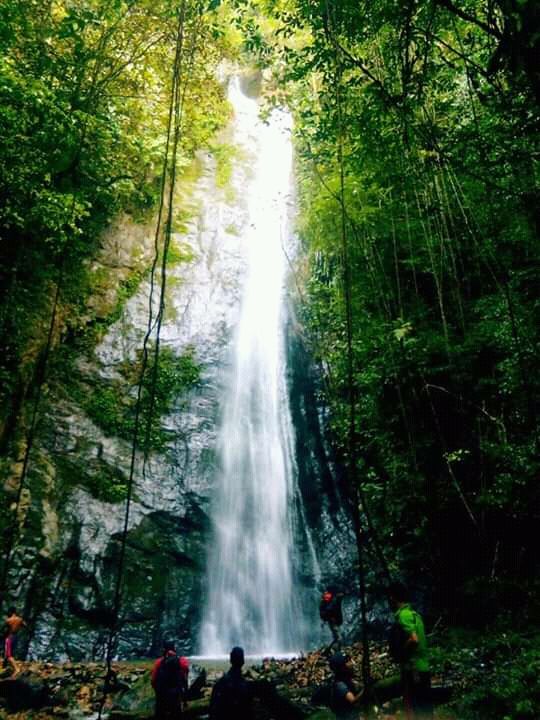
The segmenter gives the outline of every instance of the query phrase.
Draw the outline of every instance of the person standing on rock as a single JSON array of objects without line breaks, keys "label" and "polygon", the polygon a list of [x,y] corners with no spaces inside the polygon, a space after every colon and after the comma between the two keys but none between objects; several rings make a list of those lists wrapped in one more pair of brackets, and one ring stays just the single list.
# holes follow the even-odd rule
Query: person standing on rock
[{"label": "person standing on rock", "polygon": [[5,662],[9,662],[13,668],[12,679],[16,677],[20,671],[18,664],[14,657],[16,646],[17,635],[21,628],[27,626],[22,617],[17,615],[15,607],[11,607],[8,611],[8,615],[5,619],[4,624],[4,632],[5,636],[4,645],[4,656]]},{"label": "person standing on rock", "polygon": [[353,679],[353,667],[349,656],[340,653],[336,653],[330,658],[329,663],[330,667],[334,674],[330,697],[330,708],[335,714],[336,718],[343,720],[358,720],[359,716],[358,704],[363,696],[363,691],[357,692]]},{"label": "person standing on rock", "polygon": [[210,720],[253,720],[253,707],[254,685],[243,677],[242,670],[244,663],[244,650],[240,647],[235,647],[231,650],[230,657],[231,667],[227,673],[216,682],[212,691],[210,706]]},{"label": "person standing on rock", "polygon": [[408,601],[408,591],[402,583],[396,582],[388,586],[387,593],[388,598],[395,617],[395,623],[391,630],[389,648],[392,659],[400,665],[402,693],[408,719],[426,720],[433,718],[433,709],[431,695],[431,681],[428,649],[423,620],[419,613],[413,609]]},{"label": "person standing on rock", "polygon": [[343,623],[342,604],[344,593],[340,592],[333,586],[329,586],[323,593],[321,599],[319,607],[319,612],[321,620],[329,625],[332,635],[332,643],[328,646],[327,651],[334,647],[339,648],[341,644],[341,637],[340,628]]},{"label": "person standing on rock", "polygon": [[163,654],[154,664],[151,674],[151,683],[155,693],[155,720],[177,720],[181,715],[188,688],[189,663],[187,658],[177,656],[174,642],[166,639],[163,643]]}]

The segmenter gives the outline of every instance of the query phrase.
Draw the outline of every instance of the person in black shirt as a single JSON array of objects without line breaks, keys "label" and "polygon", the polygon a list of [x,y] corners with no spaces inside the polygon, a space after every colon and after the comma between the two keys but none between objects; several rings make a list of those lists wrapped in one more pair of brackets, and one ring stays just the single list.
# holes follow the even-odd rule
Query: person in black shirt
[{"label": "person in black shirt", "polygon": [[351,661],[349,657],[341,653],[336,653],[330,658],[329,663],[330,667],[334,674],[331,692],[330,708],[335,713],[336,717],[342,720],[358,720],[359,716],[358,704],[363,695],[363,691],[357,692],[353,679],[353,669]]},{"label": "person in black shirt", "polygon": [[244,663],[244,650],[240,647],[234,647],[231,651],[230,655],[231,669],[215,683],[212,693],[210,704],[210,720],[253,720],[253,707],[254,685],[242,676],[242,667]]}]

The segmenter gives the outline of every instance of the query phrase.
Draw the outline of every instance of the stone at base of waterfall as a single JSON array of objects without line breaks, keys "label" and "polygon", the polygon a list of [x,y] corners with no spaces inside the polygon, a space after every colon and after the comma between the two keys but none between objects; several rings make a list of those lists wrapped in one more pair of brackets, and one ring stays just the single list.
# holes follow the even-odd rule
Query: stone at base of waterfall
[{"label": "stone at base of waterfall", "polygon": [[155,695],[150,682],[150,671],[148,674],[142,675],[131,684],[129,689],[124,692],[116,699],[111,712],[117,714],[119,718],[123,712],[127,718],[129,713],[139,713],[143,715],[150,715],[154,712]]},{"label": "stone at base of waterfall", "polygon": [[54,704],[52,698],[45,683],[39,679],[31,676],[22,675],[12,679],[11,677],[0,680],[0,697],[7,708],[9,712],[15,712],[34,709],[40,709]]}]

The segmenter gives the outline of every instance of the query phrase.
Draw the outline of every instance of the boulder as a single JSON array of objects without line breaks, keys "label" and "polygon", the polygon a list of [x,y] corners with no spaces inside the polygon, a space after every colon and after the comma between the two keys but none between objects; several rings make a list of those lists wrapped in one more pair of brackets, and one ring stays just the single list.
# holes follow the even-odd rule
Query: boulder
[{"label": "boulder", "polygon": [[0,696],[3,700],[5,705],[10,712],[19,712],[24,710],[39,709],[50,706],[53,702],[46,684],[37,678],[24,676],[19,676],[13,679],[0,680]]}]

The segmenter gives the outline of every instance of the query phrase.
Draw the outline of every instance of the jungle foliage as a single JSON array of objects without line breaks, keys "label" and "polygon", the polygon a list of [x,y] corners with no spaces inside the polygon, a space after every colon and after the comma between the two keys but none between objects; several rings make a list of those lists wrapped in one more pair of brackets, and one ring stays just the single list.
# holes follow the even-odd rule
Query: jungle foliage
[{"label": "jungle foliage", "polygon": [[431,650],[433,669],[443,677],[450,675],[458,667],[462,677],[459,689],[455,694],[454,705],[458,718],[518,720],[537,717],[540,699],[540,684],[538,680],[538,670],[540,666],[540,640],[536,630],[530,630],[525,634],[507,627],[481,634],[467,630],[453,628],[440,635]]},{"label": "jungle foliage", "polygon": [[538,265],[538,126],[539,74],[533,59],[539,43],[540,13],[537,2],[454,2],[442,1],[265,0],[234,4],[246,33],[246,47],[262,66],[274,69],[274,90],[267,96],[268,107],[286,100],[295,112],[300,210],[298,230],[304,253],[298,271],[301,315],[309,348],[322,367],[332,411],[334,439],[351,483],[359,489],[364,528],[362,541],[371,551],[377,541],[389,569],[430,592],[433,609],[469,622],[488,621],[506,608],[537,613],[538,561],[534,539],[540,511],[538,438],[540,281]]},{"label": "jungle foliage", "polygon": [[[433,593],[431,607],[476,623],[520,606],[523,621],[538,611],[536,529],[540,514],[538,437],[540,282],[538,266],[538,138],[540,9],[533,0],[231,0],[187,4],[185,101],[180,166],[200,147],[211,145],[226,178],[230,161],[227,148],[212,144],[228,113],[214,70],[231,42],[272,77],[265,94],[267,109],[284,102],[294,111],[299,201],[298,233],[303,247],[297,270],[300,317],[310,352],[323,370],[336,450],[347,468],[351,488],[359,489],[364,523],[362,540],[371,552],[376,539],[389,568]],[[4,0],[0,8],[0,297],[2,431],[8,435],[40,364],[56,291],[60,298],[59,334],[64,338],[79,334],[83,302],[93,288],[87,260],[97,252],[101,231],[120,210],[141,216],[156,204],[164,145],[177,4],[167,0]]]},{"label": "jungle foliage", "polygon": [[[91,318],[85,303],[98,280],[87,261],[97,256],[102,230],[122,211],[140,220],[156,206],[160,189],[179,4],[163,0],[156,2],[124,0],[52,0],[6,0],[0,7],[0,337],[3,350],[0,360],[0,429],[4,445],[12,435],[27,395],[42,379],[53,306],[58,306],[53,329],[53,345],[87,333]],[[229,117],[225,97],[214,71],[224,52],[221,36],[201,2],[185,0],[183,14],[183,123],[177,164],[180,172],[190,163],[196,150],[206,145]],[[119,302],[134,290],[124,284],[119,289]]]}]

